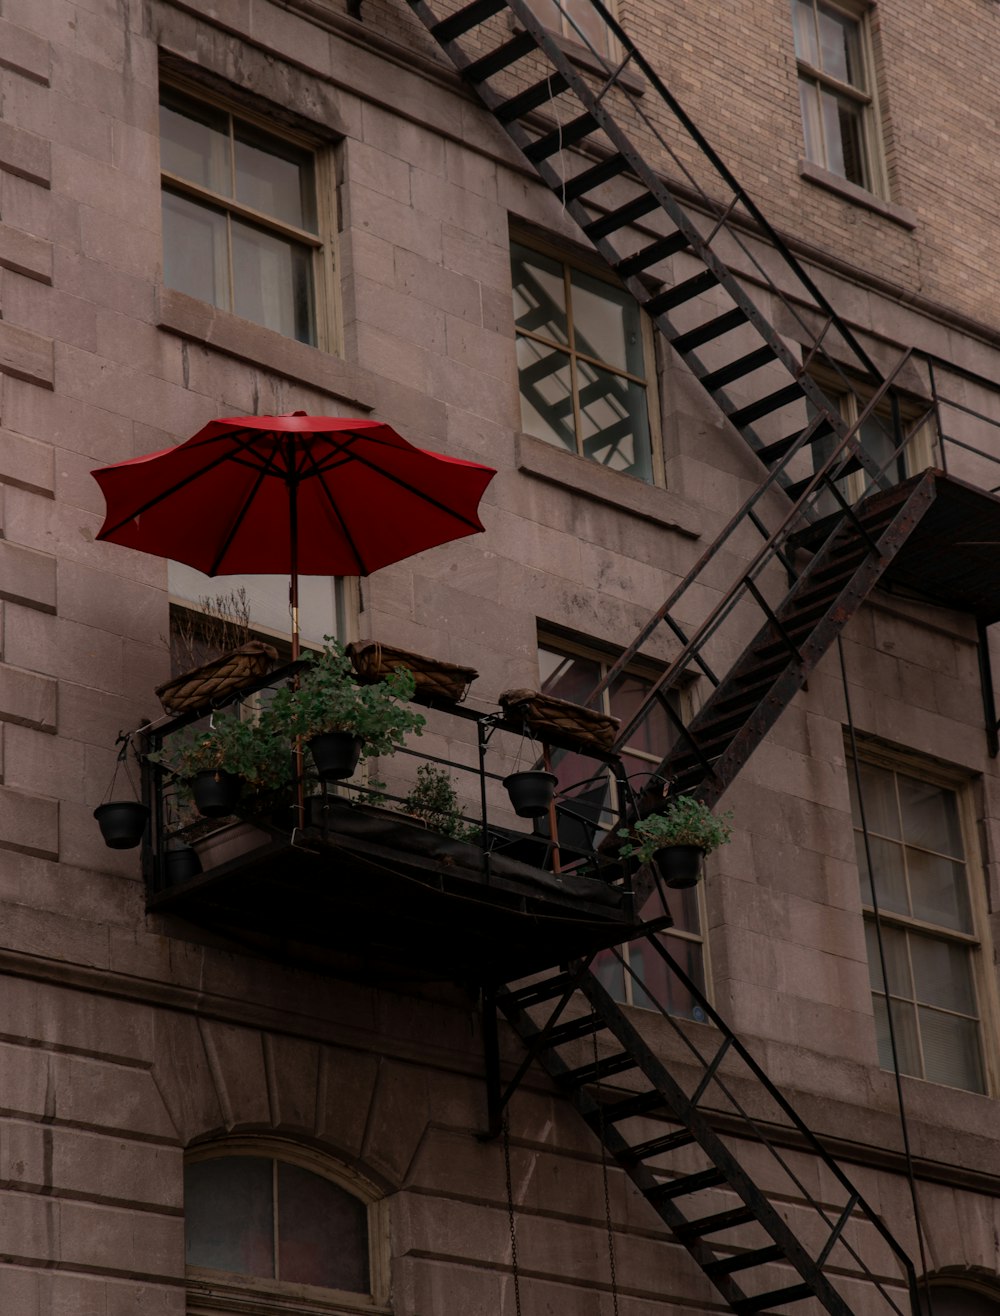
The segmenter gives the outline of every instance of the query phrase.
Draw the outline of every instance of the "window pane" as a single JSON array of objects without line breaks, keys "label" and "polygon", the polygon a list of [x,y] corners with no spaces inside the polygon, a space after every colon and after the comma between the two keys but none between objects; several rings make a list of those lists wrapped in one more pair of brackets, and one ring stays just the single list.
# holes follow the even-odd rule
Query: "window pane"
[{"label": "window pane", "polygon": [[862,119],[860,110],[856,105],[833,94],[825,89],[821,89],[820,94],[827,156],[825,164],[829,170],[862,187],[867,187],[867,175],[864,156]]},{"label": "window pane", "polygon": [[272,1160],[262,1158],[234,1156],[194,1162],[185,1167],[185,1221],[187,1245],[186,1262],[190,1265],[265,1278],[274,1277],[272,1186]]},{"label": "window pane", "polygon": [[956,797],[952,791],[900,774],[898,780],[904,839],[911,844],[960,858],[965,856]]},{"label": "window pane", "polygon": [[565,300],[565,284],[562,264],[512,243],[511,254],[515,320],[517,328],[544,337],[557,344],[567,345],[569,341]]},{"label": "window pane", "polygon": [[167,286],[225,309],[230,309],[229,280],[227,249],[227,219],[223,213],[164,190],[162,197],[164,264],[164,281]]},{"label": "window pane", "polygon": [[965,870],[964,865],[925,852],[906,848],[913,917],[961,931],[971,931],[972,927]]},{"label": "window pane", "polygon": [[282,1281],[309,1284],[361,1293],[369,1292],[367,1213],[363,1203],[331,1181],[291,1164],[278,1162],[279,1277]]},{"label": "window pane", "polygon": [[[860,767],[861,789],[863,796],[865,822],[870,832],[890,838],[900,838],[900,831],[893,773],[863,762]],[[858,802],[854,764],[848,761],[848,780],[854,821],[856,826],[861,827],[861,810]]]},{"label": "window pane", "polygon": [[525,432],[575,452],[576,444],[572,392],[572,377],[569,356],[523,337],[517,341],[521,404],[521,424]]},{"label": "window pane", "polygon": [[574,703],[585,704],[591,692],[600,680],[602,666],[595,660],[578,654],[568,654],[540,645],[538,650],[542,692]]},{"label": "window pane", "polygon": [[[898,845],[871,835],[870,842],[873,862],[875,870],[876,890],[880,910],[908,915],[909,910],[903,865],[902,848]],[[874,904],[863,834],[856,831],[855,836],[857,860],[861,882],[861,891],[863,903]]]},{"label": "window pane", "polygon": [[[913,998],[913,990],[906,941],[906,934],[899,930],[882,924],[882,942],[885,955],[890,994],[899,997]],[[884,993],[885,989],[883,981],[876,925],[873,919],[866,919],[865,928],[870,981],[873,991]]]},{"label": "window pane", "polygon": [[259,211],[304,229],[316,231],[312,158],[308,152],[300,151],[238,120],[235,126],[236,194],[239,201]]},{"label": "window pane", "polygon": [[571,275],[574,346],[576,351],[595,358],[610,366],[638,375],[644,372],[639,308],[629,293],[574,270]]},{"label": "window pane", "polygon": [[796,53],[799,59],[806,61],[816,68],[820,67],[814,12],[812,0],[793,0],[793,21]]},{"label": "window pane", "polygon": [[942,940],[913,934],[910,938],[910,945],[917,1000],[922,1003],[969,1015],[976,1014],[975,997],[971,978],[969,957],[970,953],[966,947]]},{"label": "window pane", "polygon": [[592,960],[592,970],[600,983],[616,1001],[622,1002],[626,1000],[624,983],[625,975],[621,964],[614,954],[610,951],[600,951]]},{"label": "window pane", "polygon": [[229,133],[229,116],[224,112],[166,89],[161,98],[160,113],[161,165],[164,170],[226,196],[232,195],[232,180]]},{"label": "window pane", "polygon": [[[917,1043],[915,1013],[911,1005],[893,1000],[892,1012],[901,1073],[921,1078],[919,1051]],[[876,1034],[880,1068],[893,1070],[893,1061],[885,1000],[883,996],[873,996],[873,1003],[876,1025]]]},{"label": "window pane", "polygon": [[[628,748],[662,757],[671,744],[674,734],[667,714],[658,702],[652,707],[633,733]],[[652,684],[650,679],[626,672],[615,681],[610,688],[610,708],[613,715],[621,719],[624,726],[639,708]]]},{"label": "window pane", "polygon": [[580,421],[583,454],[593,460],[647,481],[651,479],[651,460],[645,388],[579,360],[578,365]]},{"label": "window pane", "polygon": [[[632,1004],[641,1008],[652,1009],[664,1008],[670,1015],[704,1021],[704,1012],[662,958],[644,941],[630,943],[628,958],[635,975],[631,982]],[[704,987],[700,945],[664,933],[663,940],[666,949],[703,995]]]},{"label": "window pane", "polygon": [[855,22],[822,6],[818,6],[818,22],[821,56],[820,68],[832,77],[859,87],[863,86],[858,55],[858,28]]},{"label": "window pane", "polygon": [[234,307],[237,314],[302,342],[313,343],[315,339],[313,324],[312,259],[311,250],[235,220],[232,224],[233,262],[235,288]]},{"label": "window pane", "polygon": [[931,1081],[942,1083],[976,1092],[984,1092],[984,1086],[978,1047],[978,1030],[975,1022],[921,1008],[919,1012],[926,1078]]},{"label": "window pane", "polygon": [[823,132],[820,112],[819,91],[816,84],[806,79],[799,79],[800,104],[804,135],[805,153],[808,160],[825,167],[826,157],[823,145]]},{"label": "window pane", "polygon": [[609,30],[589,0],[561,0],[564,16],[563,29],[566,35],[589,46],[599,54],[606,55],[609,49]]}]

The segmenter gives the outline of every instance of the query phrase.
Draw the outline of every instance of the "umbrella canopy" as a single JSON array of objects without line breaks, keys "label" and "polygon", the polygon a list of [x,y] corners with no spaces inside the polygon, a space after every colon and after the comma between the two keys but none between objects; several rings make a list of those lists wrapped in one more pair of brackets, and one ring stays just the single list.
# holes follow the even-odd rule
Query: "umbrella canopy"
[{"label": "umbrella canopy", "polygon": [[495,470],[487,466],[416,448],[387,425],[376,421],[310,416],[298,411],[292,415],[225,418],[212,421],[184,444],[93,471],[106,499],[107,516],[97,538],[190,565],[208,575],[289,573],[292,584],[293,651],[298,652],[297,583],[299,575],[363,575],[436,545],[484,530],[477,505]]}]

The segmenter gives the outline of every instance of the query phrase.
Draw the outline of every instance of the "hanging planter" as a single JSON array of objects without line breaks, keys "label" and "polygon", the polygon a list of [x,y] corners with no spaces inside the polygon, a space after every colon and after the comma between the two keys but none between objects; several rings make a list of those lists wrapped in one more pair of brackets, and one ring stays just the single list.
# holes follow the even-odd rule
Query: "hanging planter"
[{"label": "hanging planter", "polygon": [[172,886],[202,873],[202,866],[197,851],[190,845],[176,841],[170,841],[167,846],[164,863],[164,873],[167,886]]},{"label": "hanging planter", "polygon": [[98,805],[93,814],[99,825],[105,844],[111,849],[131,849],[139,845],[143,837],[150,814],[148,807],[137,801],[113,801]]},{"label": "hanging planter", "polygon": [[557,778],[552,772],[533,770],[514,772],[502,780],[515,812],[520,818],[540,818],[546,814],[553,799]]},{"label": "hanging planter", "polygon": [[686,889],[696,885],[701,875],[701,867],[706,851],[700,847],[691,845],[672,845],[657,849],[653,855],[653,860],[665,884],[671,889]]},{"label": "hanging planter", "polygon": [[317,773],[321,781],[335,781],[347,779],[354,773],[359,761],[363,744],[361,737],[349,731],[330,731],[312,737],[308,743]]},{"label": "hanging planter", "polygon": [[[129,849],[137,847],[143,838],[150,815],[150,809],[139,801],[137,789],[129,771],[127,757],[132,734],[120,733],[116,743],[121,745],[116,761],[114,772],[105,799],[94,811],[93,815],[99,825],[105,844],[111,849]],[[123,766],[134,798],[127,800],[111,800],[119,771]]]},{"label": "hanging planter", "polygon": [[210,818],[222,817],[232,813],[239,802],[242,792],[242,780],[239,776],[220,769],[200,771],[190,779],[190,786],[195,804],[202,816]]}]

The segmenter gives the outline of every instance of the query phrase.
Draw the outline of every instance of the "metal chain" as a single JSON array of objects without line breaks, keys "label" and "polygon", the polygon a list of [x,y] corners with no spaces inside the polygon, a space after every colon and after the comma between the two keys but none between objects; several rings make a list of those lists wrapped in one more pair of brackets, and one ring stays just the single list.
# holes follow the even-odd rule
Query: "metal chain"
[{"label": "metal chain", "polygon": [[521,1316],[516,1227],[511,1167],[509,1128],[509,1116],[505,1110],[502,1125],[502,1136],[505,1170],[508,1218],[511,1247],[511,1264],[514,1287],[515,1316]]},{"label": "metal chain", "polygon": [[611,1289],[614,1316],[619,1316],[618,1293],[614,1236],[611,1213],[607,1150],[605,1139],[605,1129],[604,1108],[600,1096],[599,1059],[598,1055],[597,1032],[592,1033],[596,1097],[598,1108],[598,1134],[600,1142],[606,1227],[607,1233]]}]

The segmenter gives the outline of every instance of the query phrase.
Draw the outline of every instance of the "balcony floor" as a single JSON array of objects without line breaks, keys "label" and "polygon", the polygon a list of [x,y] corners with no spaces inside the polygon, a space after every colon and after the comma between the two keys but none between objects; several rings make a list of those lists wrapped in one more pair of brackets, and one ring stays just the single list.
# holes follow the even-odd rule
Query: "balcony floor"
[{"label": "balcony floor", "polygon": [[266,954],[358,975],[483,983],[508,981],[627,940],[633,929],[617,889],[597,879],[553,874],[496,854],[486,874],[481,849],[367,808],[333,808],[324,828],[309,828],[295,837],[258,834],[251,849],[178,884],[165,887],[150,897],[149,912],[176,916]]}]

